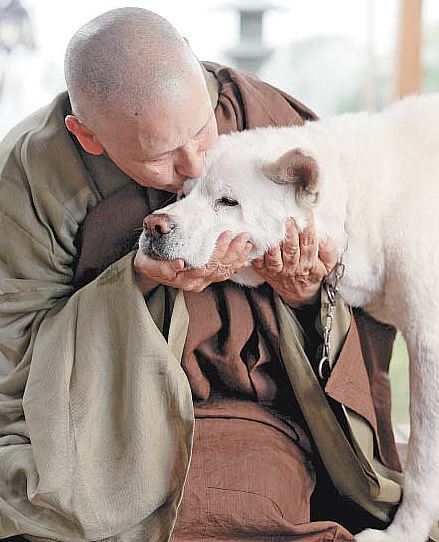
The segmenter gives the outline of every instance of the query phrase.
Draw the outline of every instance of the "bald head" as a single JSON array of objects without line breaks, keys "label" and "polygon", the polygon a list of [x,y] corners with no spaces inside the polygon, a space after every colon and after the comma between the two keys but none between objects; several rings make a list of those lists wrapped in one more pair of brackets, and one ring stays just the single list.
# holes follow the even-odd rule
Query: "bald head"
[{"label": "bald head", "polygon": [[164,103],[177,106],[182,103],[195,80],[202,80],[202,74],[200,65],[185,41],[170,23],[155,13],[139,8],[121,8],[104,13],[83,26],[73,37],[68,45],[65,57],[65,77],[74,112],[83,123],[92,131],[102,122],[109,113],[122,115],[128,119],[142,116],[152,107],[160,106]]}]

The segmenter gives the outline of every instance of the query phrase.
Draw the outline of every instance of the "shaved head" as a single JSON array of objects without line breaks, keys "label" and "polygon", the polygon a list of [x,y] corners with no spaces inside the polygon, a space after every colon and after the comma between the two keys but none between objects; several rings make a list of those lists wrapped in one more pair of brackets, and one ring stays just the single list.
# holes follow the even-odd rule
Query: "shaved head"
[{"label": "shaved head", "polygon": [[86,152],[96,155],[105,155],[129,177],[142,185],[175,192],[181,188],[185,179],[201,175],[205,151],[213,146],[218,136],[213,104],[206,83],[207,72],[205,72],[185,41],[170,23],[155,13],[139,8],[121,8],[104,13],[83,26],[71,39],[65,55],[65,75],[73,112],[65,117],[65,124]]},{"label": "shaved head", "polygon": [[108,114],[118,114],[127,119],[145,116],[151,107],[160,107],[166,104],[178,107],[184,100],[197,80],[203,81],[201,67],[185,41],[168,21],[153,12],[139,8],[121,8],[104,13],[83,26],[73,37],[68,46],[65,57],[65,76],[74,114],[92,131],[98,129]]}]

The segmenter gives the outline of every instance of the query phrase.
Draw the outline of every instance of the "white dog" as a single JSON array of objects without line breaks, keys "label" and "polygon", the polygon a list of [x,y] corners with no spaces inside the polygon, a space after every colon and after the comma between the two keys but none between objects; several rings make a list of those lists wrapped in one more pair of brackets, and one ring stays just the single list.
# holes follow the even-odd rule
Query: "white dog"
[{"label": "white dog", "polygon": [[[294,217],[300,229],[304,227],[307,207],[313,208],[317,234],[320,238],[331,237],[341,254],[347,233],[348,247],[343,256],[346,269],[340,284],[341,295],[349,305],[364,307],[372,316],[401,330],[407,342],[410,355],[411,393],[411,433],[405,473],[403,501],[390,527],[385,531],[366,530],[356,538],[362,542],[424,542],[434,521],[439,515],[439,291],[439,243],[435,239],[439,226],[439,94],[407,98],[378,114],[361,113],[338,116],[324,121],[310,122],[301,127],[269,128],[222,136],[218,144],[206,157],[205,172],[200,179],[186,183],[186,198],[157,212],[140,239],[140,246],[148,253],[164,259],[183,258],[188,266],[198,267],[207,263],[220,233],[228,229],[234,233],[250,232],[255,248],[249,259],[257,258],[284,238],[286,217]],[[255,286],[263,281],[250,266],[232,278],[242,284]]]}]

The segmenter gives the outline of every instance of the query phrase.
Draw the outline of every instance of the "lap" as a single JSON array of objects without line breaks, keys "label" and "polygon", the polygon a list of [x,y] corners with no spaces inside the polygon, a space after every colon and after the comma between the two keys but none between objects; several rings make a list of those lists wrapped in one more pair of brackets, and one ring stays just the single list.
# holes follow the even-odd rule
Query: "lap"
[{"label": "lap", "polygon": [[354,540],[346,530],[332,522],[310,522],[310,499],[315,486],[314,469],[308,457],[286,434],[271,426],[250,420],[236,419],[208,418],[196,420],[192,459],[172,538],[172,542],[221,539],[230,541],[249,540],[301,540],[309,542],[329,540]]}]

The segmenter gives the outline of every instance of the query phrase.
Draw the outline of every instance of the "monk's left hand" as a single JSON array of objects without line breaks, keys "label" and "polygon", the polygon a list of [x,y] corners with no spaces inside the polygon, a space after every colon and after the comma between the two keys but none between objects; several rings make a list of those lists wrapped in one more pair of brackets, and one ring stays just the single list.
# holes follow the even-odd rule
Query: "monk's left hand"
[{"label": "monk's left hand", "polygon": [[266,252],[263,257],[253,260],[252,266],[278,294],[286,303],[295,308],[305,304],[310,304],[316,302],[322,280],[331,270],[337,262],[337,250],[330,239],[318,242],[316,237],[313,212],[308,210],[307,219],[307,226],[300,234],[293,219],[288,219],[285,238],[280,244]]}]

